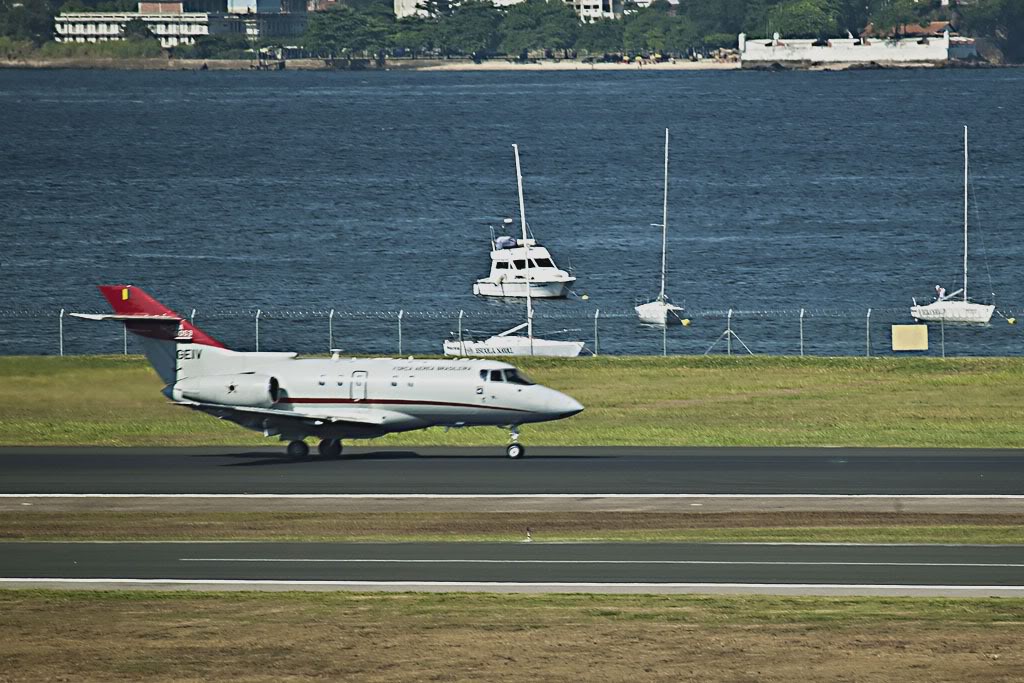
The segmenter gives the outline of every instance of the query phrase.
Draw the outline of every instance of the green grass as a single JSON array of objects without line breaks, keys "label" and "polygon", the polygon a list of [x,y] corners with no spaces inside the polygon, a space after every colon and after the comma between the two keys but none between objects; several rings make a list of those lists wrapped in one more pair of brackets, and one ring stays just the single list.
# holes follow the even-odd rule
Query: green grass
[{"label": "green grass", "polygon": [[744,542],[1024,544],[1024,526],[1019,515],[922,515],[895,513],[756,513],[744,514],[564,512],[500,513],[421,512],[409,513],[317,512],[87,510],[70,508],[57,511],[38,511],[33,507],[0,512],[0,541],[231,541],[380,542],[518,542],[524,540],[526,527],[531,527],[534,542]]},{"label": "green grass", "polygon": [[329,611],[339,608],[397,616],[430,616],[442,612],[449,617],[498,611],[564,610],[581,615],[655,621],[686,621],[697,624],[723,624],[862,623],[899,621],[930,622],[941,624],[1024,624],[1024,598],[987,598],[843,597],[688,595],[598,594],[554,594],[434,593],[285,592],[275,593],[244,591],[231,592],[46,590],[42,589],[0,589],[0,607],[9,608],[21,602],[62,609],[91,605],[119,608],[145,603],[180,605],[257,605],[284,610],[307,607]]},{"label": "green grass", "polygon": [[[528,445],[865,446],[1024,448],[1024,427],[1019,406],[1024,405],[1024,358],[944,359],[740,357],[598,358],[570,360],[518,359],[514,362],[541,382],[569,393],[587,406],[582,414],[564,421],[524,427],[524,440]],[[0,357],[0,411],[0,445],[251,445],[271,442],[235,426],[169,404],[160,394],[161,382],[141,357]],[[496,445],[505,439],[495,429],[429,430],[375,439],[379,446],[452,445]]]}]

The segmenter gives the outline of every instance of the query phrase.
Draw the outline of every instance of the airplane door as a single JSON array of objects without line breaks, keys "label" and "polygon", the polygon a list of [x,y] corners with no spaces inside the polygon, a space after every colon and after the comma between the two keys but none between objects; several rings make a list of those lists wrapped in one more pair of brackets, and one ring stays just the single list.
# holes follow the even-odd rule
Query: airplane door
[{"label": "airplane door", "polygon": [[352,373],[352,378],[350,384],[350,398],[356,401],[361,401],[367,398],[367,378],[368,373],[365,371],[356,371]]}]

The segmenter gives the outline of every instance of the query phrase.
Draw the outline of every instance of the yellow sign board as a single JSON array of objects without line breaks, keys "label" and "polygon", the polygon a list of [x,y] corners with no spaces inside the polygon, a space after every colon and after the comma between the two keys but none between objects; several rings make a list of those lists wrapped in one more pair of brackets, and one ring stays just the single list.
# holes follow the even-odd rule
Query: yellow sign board
[{"label": "yellow sign board", "polygon": [[909,324],[905,325],[891,325],[892,347],[892,351],[924,351],[928,350],[928,327],[924,324]]}]

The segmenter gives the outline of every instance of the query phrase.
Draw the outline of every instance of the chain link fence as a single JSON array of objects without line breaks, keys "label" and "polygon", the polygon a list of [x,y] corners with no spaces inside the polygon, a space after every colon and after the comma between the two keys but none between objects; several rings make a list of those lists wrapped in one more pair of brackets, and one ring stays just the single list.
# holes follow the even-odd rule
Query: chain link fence
[{"label": "chain link fence", "polygon": [[[583,340],[590,353],[601,355],[645,355],[758,354],[800,356],[891,356],[891,325],[912,323],[907,309],[687,310],[663,327],[641,324],[632,310],[595,310],[534,313],[534,333],[536,337]],[[523,322],[522,308],[509,306],[491,311],[361,311],[293,309],[192,310],[187,314],[193,323],[237,350],[296,351],[306,354],[327,353],[334,348],[351,355],[440,355],[446,338],[481,338],[507,330]],[[70,317],[67,310],[0,310],[0,355],[64,355],[138,353],[141,347],[121,325],[96,323]],[[935,356],[1005,356],[1022,354],[1021,328],[1016,325],[1015,315],[1003,309],[986,325],[929,323],[929,350],[920,354]]]}]

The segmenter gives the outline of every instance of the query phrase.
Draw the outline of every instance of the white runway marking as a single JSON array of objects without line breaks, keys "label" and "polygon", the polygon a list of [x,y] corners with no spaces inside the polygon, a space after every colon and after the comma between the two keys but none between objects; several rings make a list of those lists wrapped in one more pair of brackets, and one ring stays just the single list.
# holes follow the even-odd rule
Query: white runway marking
[{"label": "white runway marking", "polygon": [[629,589],[638,591],[671,589],[696,591],[703,590],[748,590],[752,592],[781,590],[820,591],[841,591],[924,592],[1024,593],[1024,586],[978,585],[878,584],[755,583],[667,582],[528,582],[448,581],[361,581],[339,580],[252,580],[230,579],[141,579],[119,578],[0,578],[0,584],[77,584],[88,585],[103,584],[127,586],[157,586],[162,585],[228,587],[278,587],[286,589],[308,587],[367,589],[443,589],[458,590],[468,588],[495,590],[509,589],[520,590],[614,590]]},{"label": "white runway marking", "polygon": [[790,493],[771,494],[723,493],[611,493],[487,494],[305,494],[271,493],[157,493],[0,493],[0,498],[112,498],[197,499],[314,499],[388,500],[421,499],[455,500],[472,499],[578,499],[582,498],[641,499],[861,499],[871,499],[1013,500],[1024,501],[1024,494],[826,494]]},{"label": "white runway marking", "polygon": [[556,560],[534,559],[519,560],[513,559],[410,559],[385,558],[179,558],[179,562],[283,563],[356,563],[425,564],[460,564],[561,565],[724,565],[753,566],[831,566],[930,567],[993,568],[1024,568],[1024,564],[1002,563],[943,563],[921,562],[848,562],[826,561],[738,561],[716,560]]}]

